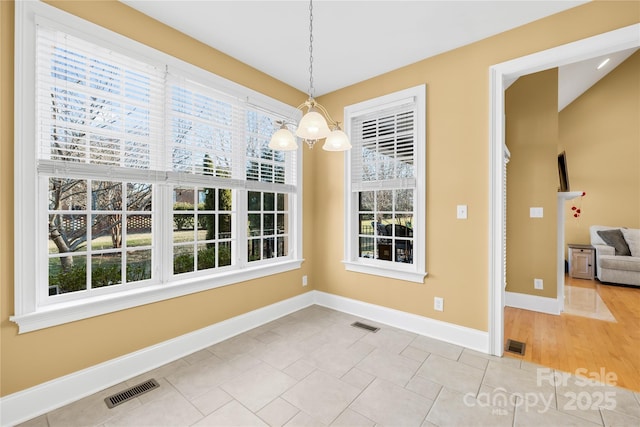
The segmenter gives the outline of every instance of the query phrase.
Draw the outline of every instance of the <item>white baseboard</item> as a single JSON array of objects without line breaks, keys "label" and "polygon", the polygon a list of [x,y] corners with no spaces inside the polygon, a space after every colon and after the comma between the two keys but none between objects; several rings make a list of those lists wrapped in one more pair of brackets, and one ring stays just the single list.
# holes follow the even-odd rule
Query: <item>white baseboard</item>
[{"label": "white baseboard", "polygon": [[488,353],[489,345],[488,333],[481,331],[339,296],[317,291],[311,291],[306,293],[235,317],[135,352],[59,378],[4,397],[0,399],[0,426],[11,426],[31,419],[175,360],[256,327],[311,305],[316,304],[409,331],[486,353]]},{"label": "white baseboard", "polygon": [[510,292],[505,292],[505,305],[511,307],[529,310],[539,312],[550,314],[559,315],[560,313],[560,306],[557,299],[532,295]]},{"label": "white baseboard", "polygon": [[0,426],[10,426],[26,421],[131,378],[251,329],[303,308],[314,304],[314,295],[313,291],[237,316],[204,328],[111,360],[4,397],[0,399]]},{"label": "white baseboard", "polygon": [[315,291],[315,303],[319,305],[399,328],[404,330],[468,348],[484,353],[489,353],[489,341],[488,332],[457,325],[393,309],[327,293]]}]

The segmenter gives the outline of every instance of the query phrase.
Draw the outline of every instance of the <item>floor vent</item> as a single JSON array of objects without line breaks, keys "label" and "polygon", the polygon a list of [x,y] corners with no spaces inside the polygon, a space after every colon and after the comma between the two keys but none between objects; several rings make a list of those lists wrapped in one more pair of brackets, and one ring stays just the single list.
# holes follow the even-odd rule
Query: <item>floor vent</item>
[{"label": "floor vent", "polygon": [[356,322],[352,324],[351,325],[351,326],[360,328],[372,332],[376,332],[381,328],[379,328],[369,325],[360,322]]},{"label": "floor vent", "polygon": [[159,387],[158,383],[154,378],[143,383],[137,385],[118,393],[108,397],[104,399],[106,404],[107,404],[108,408],[112,408],[116,406],[126,402],[130,400],[154,389]]},{"label": "floor vent", "polygon": [[521,355],[525,355],[525,351],[526,343],[517,341],[509,339],[507,341],[505,350],[509,352]]}]

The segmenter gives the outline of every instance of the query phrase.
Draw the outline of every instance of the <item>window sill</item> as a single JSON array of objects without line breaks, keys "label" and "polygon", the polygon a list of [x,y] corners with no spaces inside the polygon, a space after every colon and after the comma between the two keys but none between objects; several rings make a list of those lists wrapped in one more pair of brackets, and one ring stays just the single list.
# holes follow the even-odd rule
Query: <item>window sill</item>
[{"label": "window sill", "polygon": [[360,262],[348,261],[342,261],[347,271],[357,272],[367,274],[391,278],[405,281],[409,281],[419,283],[424,283],[424,279],[428,272],[419,272],[415,270],[415,267],[408,269],[401,265],[390,267],[383,267],[378,265],[366,264]]},{"label": "window sill", "polygon": [[179,280],[168,284],[155,285],[133,290],[87,299],[41,307],[34,312],[10,317],[10,320],[18,325],[20,334],[114,312],[216,288],[293,270],[299,269],[303,260],[289,260],[272,264],[246,268],[240,271],[236,270],[226,273],[192,279]]}]

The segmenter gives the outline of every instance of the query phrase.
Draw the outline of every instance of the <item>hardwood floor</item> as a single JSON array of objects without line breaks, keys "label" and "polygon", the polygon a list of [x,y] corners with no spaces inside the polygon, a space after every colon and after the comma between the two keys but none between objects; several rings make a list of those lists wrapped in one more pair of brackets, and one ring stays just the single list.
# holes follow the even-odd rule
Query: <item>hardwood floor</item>
[{"label": "hardwood floor", "polygon": [[576,288],[591,289],[599,295],[615,318],[617,322],[612,322],[564,313],[558,316],[509,307],[505,307],[505,339],[513,339],[527,343],[524,357],[513,353],[505,352],[505,357],[514,357],[574,374],[579,368],[586,369],[585,374],[604,372],[617,374],[617,386],[640,392],[640,288],[605,285],[599,282],[566,277],[565,285]]}]

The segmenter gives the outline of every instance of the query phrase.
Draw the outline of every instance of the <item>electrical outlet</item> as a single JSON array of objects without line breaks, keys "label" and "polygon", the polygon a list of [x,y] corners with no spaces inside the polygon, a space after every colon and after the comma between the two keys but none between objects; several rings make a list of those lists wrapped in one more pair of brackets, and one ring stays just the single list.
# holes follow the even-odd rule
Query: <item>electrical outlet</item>
[{"label": "electrical outlet", "polygon": [[308,282],[307,277],[307,275],[303,275],[302,278],[302,286],[307,286]]},{"label": "electrical outlet", "polygon": [[442,297],[434,297],[434,309],[437,311],[443,311],[443,307],[444,301]]},{"label": "electrical outlet", "polygon": [[534,279],[534,289],[542,290],[543,288],[543,279],[536,279],[538,278]]}]

